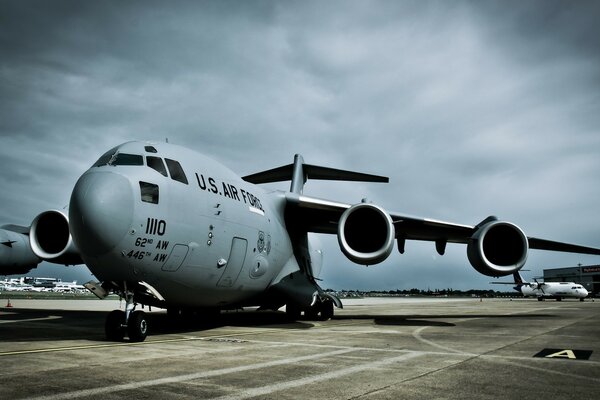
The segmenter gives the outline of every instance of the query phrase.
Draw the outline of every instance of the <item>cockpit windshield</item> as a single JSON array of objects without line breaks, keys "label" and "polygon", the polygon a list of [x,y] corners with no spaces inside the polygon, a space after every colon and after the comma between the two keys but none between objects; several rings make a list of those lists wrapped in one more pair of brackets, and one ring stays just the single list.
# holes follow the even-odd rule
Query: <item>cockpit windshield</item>
[{"label": "cockpit windshield", "polygon": [[100,157],[93,167],[98,167],[106,165],[113,166],[140,166],[144,165],[143,156],[134,154],[120,153],[118,152],[117,148],[113,148]]},{"label": "cockpit windshield", "polygon": [[[94,163],[93,167],[112,166],[146,166],[156,171],[165,177],[168,177],[167,169],[173,180],[180,182],[184,184],[189,184],[186,175],[181,165],[178,161],[166,158],[163,160],[161,157],[148,155],[145,158],[146,160],[144,164],[144,155],[124,153],[119,152],[119,147],[115,147],[104,154]],[[157,150],[151,146],[146,146],[145,150],[150,153],[157,153]]]}]

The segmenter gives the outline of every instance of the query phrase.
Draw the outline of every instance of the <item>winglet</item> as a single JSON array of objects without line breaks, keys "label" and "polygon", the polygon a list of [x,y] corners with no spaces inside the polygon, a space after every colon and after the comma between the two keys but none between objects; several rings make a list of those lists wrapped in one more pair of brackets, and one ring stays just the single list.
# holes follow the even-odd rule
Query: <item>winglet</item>
[{"label": "winglet", "polygon": [[248,182],[256,184],[277,182],[291,180],[290,192],[302,195],[303,187],[307,179],[349,181],[376,182],[388,183],[390,178],[386,177],[356,172],[325,167],[307,164],[305,164],[302,155],[296,154],[294,158],[294,163],[268,170],[245,176],[242,179]]}]

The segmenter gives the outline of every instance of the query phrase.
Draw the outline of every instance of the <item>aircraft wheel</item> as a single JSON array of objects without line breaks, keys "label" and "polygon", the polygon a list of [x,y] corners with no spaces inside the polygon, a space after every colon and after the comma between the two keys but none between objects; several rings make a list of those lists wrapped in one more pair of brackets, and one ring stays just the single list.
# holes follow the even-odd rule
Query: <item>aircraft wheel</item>
[{"label": "aircraft wheel", "polygon": [[561,297],[557,297],[556,300],[557,301],[562,301],[562,298]]},{"label": "aircraft wheel", "polygon": [[114,310],[109,313],[106,319],[105,326],[105,330],[106,338],[111,341],[122,341],[124,337],[125,331],[123,327],[123,324],[125,320],[125,315],[124,311],[118,310]]},{"label": "aircraft wheel", "polygon": [[304,315],[306,320],[313,321],[319,320],[319,314],[321,307],[320,303],[318,303],[311,307],[310,307],[304,311]]},{"label": "aircraft wheel", "polygon": [[545,298],[541,297],[536,298],[539,300],[537,301],[544,301],[544,299]]},{"label": "aircraft wheel", "polygon": [[146,339],[148,331],[148,324],[146,314],[142,311],[135,311],[130,314],[129,320],[127,326],[128,335],[131,342],[142,342]]},{"label": "aircraft wheel", "polygon": [[301,309],[296,306],[292,304],[288,303],[287,305],[286,303],[286,315],[288,319],[292,321],[296,321],[300,319],[301,313]]},{"label": "aircraft wheel", "polygon": [[584,302],[584,298],[580,298],[580,302]]},{"label": "aircraft wheel", "polygon": [[322,303],[321,302],[320,320],[325,321],[329,320],[333,317],[334,313],[334,306],[333,301],[328,300]]}]

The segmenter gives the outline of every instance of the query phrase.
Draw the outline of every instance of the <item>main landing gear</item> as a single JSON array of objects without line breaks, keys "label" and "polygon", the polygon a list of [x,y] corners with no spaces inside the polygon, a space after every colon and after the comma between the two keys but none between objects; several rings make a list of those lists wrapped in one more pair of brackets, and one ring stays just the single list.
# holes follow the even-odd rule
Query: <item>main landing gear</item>
[{"label": "main landing gear", "polygon": [[301,319],[302,312],[304,312],[304,319],[315,321],[326,321],[332,318],[334,314],[334,304],[332,300],[326,299],[328,300],[317,300],[314,305],[311,306],[307,309],[302,309],[296,305],[291,303],[286,304],[286,314],[289,319],[293,321]]},{"label": "main landing gear", "polygon": [[126,303],[126,311],[114,310],[108,314],[105,324],[105,333],[108,340],[115,341],[122,341],[126,335],[131,342],[142,342],[146,339],[148,332],[148,323],[146,313],[139,310],[135,310],[136,305],[133,300],[133,293],[127,293],[125,297]]}]

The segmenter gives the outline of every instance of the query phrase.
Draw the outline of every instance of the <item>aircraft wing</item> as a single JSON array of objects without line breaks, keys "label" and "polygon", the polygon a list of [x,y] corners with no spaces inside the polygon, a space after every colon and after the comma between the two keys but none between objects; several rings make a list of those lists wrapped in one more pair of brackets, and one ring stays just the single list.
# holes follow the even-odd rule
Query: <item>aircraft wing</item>
[{"label": "aircraft wing", "polygon": [[517,225],[491,216],[474,226],[454,223],[386,211],[381,207],[371,203],[348,204],[306,196],[302,193],[306,179],[319,179],[376,182],[389,182],[386,177],[305,164],[302,157],[297,154],[294,158],[294,163],[243,177],[247,182],[257,184],[291,180],[290,190],[285,194],[286,204],[285,214],[286,226],[292,236],[299,237],[306,232],[336,234],[342,251],[351,261],[365,265],[372,265],[383,261],[390,255],[395,241],[400,253],[404,253],[406,240],[435,241],[435,248],[440,255],[444,255],[447,243],[462,243],[467,245],[467,256],[472,266],[482,274],[495,277],[509,275],[522,268],[526,261],[529,249],[535,249],[600,255],[600,249],[528,237]]},{"label": "aircraft wing", "polygon": [[[466,243],[476,228],[471,226],[418,217],[397,213],[390,213],[395,228],[396,236],[411,240],[425,240],[432,241],[444,239],[449,242]],[[353,205],[291,193],[287,193],[288,204],[301,216],[299,219],[308,232],[337,234],[338,222],[343,212]]]},{"label": "aircraft wing", "polygon": [[[491,221],[495,221],[496,217],[490,217],[475,226],[454,223],[391,212],[390,216],[393,222],[397,239],[417,240],[468,244],[479,227]],[[353,205],[291,193],[286,193],[288,204],[298,214],[298,218],[293,218],[308,232],[336,234],[341,215]],[[533,249],[596,255],[600,255],[600,249],[572,244],[541,239],[528,236],[529,249]]]},{"label": "aircraft wing", "polygon": [[10,231],[18,233],[25,235],[29,235],[30,228],[29,227],[18,225],[8,224],[6,225],[0,226],[0,229],[4,229]]},{"label": "aircraft wing", "polygon": [[533,249],[565,252],[585,254],[596,255],[600,255],[600,249],[577,245],[553,241],[542,239],[530,237],[528,238],[529,244],[529,248]]}]

